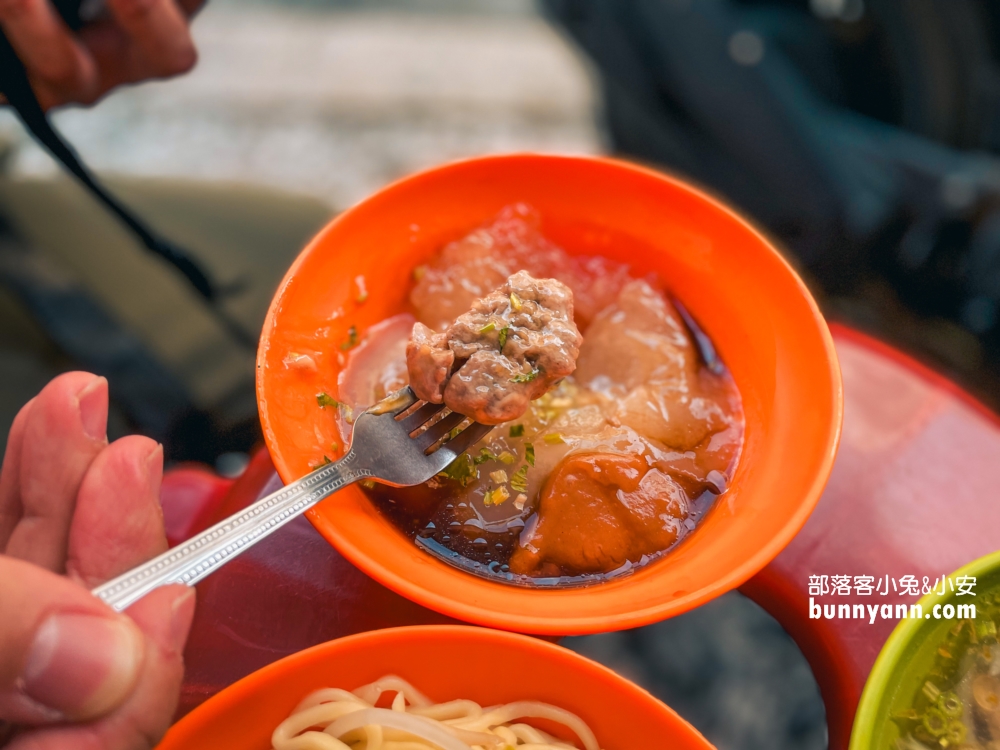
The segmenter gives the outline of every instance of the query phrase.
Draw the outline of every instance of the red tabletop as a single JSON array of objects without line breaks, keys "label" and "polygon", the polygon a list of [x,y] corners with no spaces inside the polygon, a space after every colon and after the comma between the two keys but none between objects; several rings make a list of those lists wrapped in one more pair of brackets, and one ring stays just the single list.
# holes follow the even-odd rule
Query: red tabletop
[{"label": "red tabletop", "polygon": [[[813,597],[818,604],[915,602],[917,597],[894,592],[892,583],[909,574],[933,582],[969,561],[1000,547],[1000,507],[992,490],[994,460],[1000,464],[1000,420],[950,382],[886,345],[837,325],[832,328],[843,372],[845,395],[844,431],[839,454],[827,489],[807,525],[780,556],[741,589],[776,617],[797,642],[814,669],[826,705],[832,750],[846,748],[856,705],[868,673],[895,620],[809,619],[810,576],[851,576],[871,576],[886,585],[868,595],[829,593]],[[330,639],[370,629],[448,620],[392,593],[351,566],[301,518],[266,539],[199,585],[199,605],[186,653],[187,673],[179,711],[181,715],[235,680],[283,656]],[[164,508],[178,536],[192,533],[280,486],[264,450],[225,494],[218,479],[203,471],[204,501],[196,503],[198,475],[190,467],[182,477],[168,475],[163,492]]]}]

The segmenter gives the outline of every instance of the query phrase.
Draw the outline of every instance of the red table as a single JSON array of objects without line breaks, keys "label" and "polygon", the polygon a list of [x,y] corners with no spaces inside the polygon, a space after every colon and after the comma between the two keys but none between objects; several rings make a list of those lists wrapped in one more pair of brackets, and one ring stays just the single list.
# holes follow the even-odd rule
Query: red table
[{"label": "red table", "polygon": [[[1000,546],[1000,506],[993,491],[993,468],[1000,465],[1000,419],[947,380],[886,345],[844,327],[832,327],[843,372],[845,392],[844,432],[839,454],[826,491],[807,525],[780,556],[740,589],[770,612],[797,642],[813,668],[826,705],[831,750],[845,748],[864,681],[895,620],[809,619],[809,575],[870,575],[883,581],[909,575],[931,581]],[[187,672],[179,711],[181,715],[235,680],[290,653],[346,634],[398,625],[449,621],[383,588],[348,563],[300,518],[248,551],[199,586],[199,606],[186,652]],[[264,450],[235,484],[198,469],[175,470],[165,480],[163,499],[169,529],[175,542],[281,485]],[[891,590],[864,595],[813,597],[819,603],[879,604],[916,601]]]}]

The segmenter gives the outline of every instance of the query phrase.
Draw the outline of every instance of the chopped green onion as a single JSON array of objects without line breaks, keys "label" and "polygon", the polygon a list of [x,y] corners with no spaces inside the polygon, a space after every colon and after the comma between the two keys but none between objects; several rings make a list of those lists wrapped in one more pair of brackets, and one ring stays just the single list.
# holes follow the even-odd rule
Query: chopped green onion
[{"label": "chopped green onion", "polygon": [[990,619],[980,620],[979,618],[975,622],[975,634],[979,640],[984,640],[988,638],[997,638],[997,630],[995,622]]},{"label": "chopped green onion", "polygon": [[491,460],[495,460],[497,457],[491,453],[488,449],[482,448],[478,456],[473,459],[475,465],[479,466],[478,465],[487,461]]},{"label": "chopped green onion", "polygon": [[531,466],[535,466],[535,452],[533,444],[529,442],[525,442],[525,461]]},{"label": "chopped green onion", "polygon": [[510,328],[508,327],[503,327],[500,331],[498,340],[500,349],[502,351],[506,343],[508,336]]},{"label": "chopped green onion", "polygon": [[314,471],[315,470],[332,463],[332,460],[328,456],[324,455],[323,460],[316,464],[311,467]]},{"label": "chopped green onion", "polygon": [[923,714],[922,723],[925,729],[934,737],[942,737],[947,731],[950,723],[947,719],[938,709],[931,707]]},{"label": "chopped green onion", "polygon": [[544,436],[545,443],[552,445],[564,443],[565,442],[563,438],[560,433],[549,433]]},{"label": "chopped green onion", "polygon": [[524,465],[516,471],[510,480],[510,485],[516,492],[526,492],[527,488],[527,480],[528,466]]},{"label": "chopped green onion", "polygon": [[962,716],[963,712],[963,705],[957,694],[951,691],[941,693],[936,703],[937,707],[947,716],[951,718],[957,718]]},{"label": "chopped green onion", "polygon": [[515,293],[511,292],[509,298],[511,308],[515,311],[520,311],[522,308],[522,301]]},{"label": "chopped green onion", "polygon": [[348,340],[344,342],[340,345],[341,350],[348,350],[354,347],[358,344],[358,332],[356,326],[351,325],[348,330]]},{"label": "chopped green onion", "polygon": [[525,429],[523,424],[518,424],[510,427],[509,432],[509,436],[512,438],[520,437],[524,435],[524,429]]},{"label": "chopped green onion", "polygon": [[516,460],[516,458],[513,454],[506,450],[503,450],[496,458],[503,463],[509,465],[513,464]]},{"label": "chopped green onion", "polygon": [[505,484],[508,480],[508,477],[506,471],[502,469],[498,469],[490,473],[490,477],[493,481],[499,485]]},{"label": "chopped green onion", "polygon": [[443,471],[437,475],[460,482],[463,487],[467,485],[471,480],[478,478],[478,470],[475,466],[471,457],[467,454],[463,453],[446,467]]},{"label": "chopped green onion", "polygon": [[491,332],[496,329],[495,323],[491,321],[479,329],[479,334],[485,334]]},{"label": "chopped green onion", "polygon": [[499,505],[506,501],[510,496],[508,491],[505,486],[501,486],[494,489],[491,489],[486,492],[484,496],[484,505],[488,506]]},{"label": "chopped green onion", "polygon": [[412,274],[415,281],[420,281],[424,276],[428,270],[426,265],[419,265],[414,268]]},{"label": "chopped green onion", "polygon": [[517,510],[522,511],[527,500],[527,496],[523,493],[517,495],[514,503]]},{"label": "chopped green onion", "polygon": [[949,724],[945,733],[944,738],[948,741],[949,745],[961,745],[964,741],[966,737],[967,731],[966,725],[960,719],[953,719]]},{"label": "chopped green onion", "polygon": [[334,399],[325,392],[321,392],[315,396],[320,408],[332,407],[336,407],[340,405],[339,402]]},{"label": "chopped green onion", "polygon": [[375,486],[375,482],[370,479],[365,479],[360,482],[361,486],[367,489],[372,490]]},{"label": "chopped green onion", "polygon": [[936,702],[941,693],[941,692],[935,684],[927,680],[922,687],[923,694],[933,703]]},{"label": "chopped green onion", "polygon": [[512,382],[517,383],[524,383],[532,381],[537,378],[540,373],[541,372],[536,369],[531,372],[526,374],[522,373],[516,375],[512,378]]}]

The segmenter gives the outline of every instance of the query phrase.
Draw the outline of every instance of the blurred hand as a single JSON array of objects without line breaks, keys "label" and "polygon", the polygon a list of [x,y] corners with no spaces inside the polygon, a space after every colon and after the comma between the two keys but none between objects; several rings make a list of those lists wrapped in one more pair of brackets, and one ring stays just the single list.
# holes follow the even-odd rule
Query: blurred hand
[{"label": "blurred hand", "polygon": [[183,670],[181,653],[194,611],[194,590],[181,586],[163,587],[119,615],[90,594],[88,589],[167,549],[159,501],[163,449],[153,440],[132,435],[109,445],[106,438],[108,399],[107,380],[77,371],[56,378],[20,411],[12,426],[0,476],[0,648],[0,724],[22,726],[9,746],[21,750],[128,750],[153,747],[169,724],[176,706]]},{"label": "blurred hand", "polygon": [[188,71],[196,62],[197,54],[189,32],[188,20],[204,0],[105,0],[109,15],[85,26],[77,33],[71,32],[49,0],[0,0],[0,27],[24,64],[36,94],[44,109],[67,103],[92,103],[117,85],[173,76]]}]

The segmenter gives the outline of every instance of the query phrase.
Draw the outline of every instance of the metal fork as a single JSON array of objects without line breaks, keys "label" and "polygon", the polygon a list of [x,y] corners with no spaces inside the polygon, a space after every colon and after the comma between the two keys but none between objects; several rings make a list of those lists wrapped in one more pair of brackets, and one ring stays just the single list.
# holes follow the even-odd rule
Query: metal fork
[{"label": "metal fork", "polygon": [[473,422],[456,434],[450,434],[467,419],[455,411],[424,427],[445,408],[441,404],[420,403],[411,390],[406,388],[387,401],[361,414],[355,422],[351,444],[343,457],[316,470],[153,559],[93,589],[92,593],[120,612],[156,588],[173,583],[193,585],[334,492],[351,483],[368,478],[393,486],[415,485],[428,480],[489,433],[493,426]]}]

